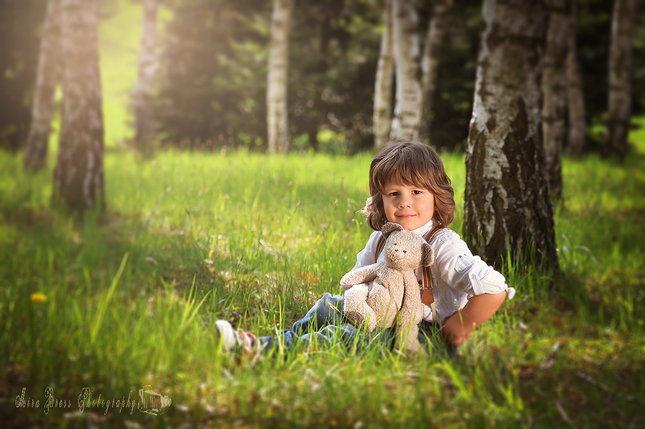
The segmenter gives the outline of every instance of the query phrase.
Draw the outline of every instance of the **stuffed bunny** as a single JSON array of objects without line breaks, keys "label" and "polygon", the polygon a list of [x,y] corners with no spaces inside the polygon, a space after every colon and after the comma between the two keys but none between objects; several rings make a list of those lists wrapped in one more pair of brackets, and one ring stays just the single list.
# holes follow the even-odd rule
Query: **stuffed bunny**
[{"label": "stuffed bunny", "polygon": [[423,316],[423,306],[420,295],[419,286],[414,270],[421,266],[430,266],[434,261],[434,252],[425,239],[395,223],[386,223],[381,231],[386,240],[383,248],[385,262],[377,263],[351,271],[344,275],[340,283],[344,291],[344,315],[357,326],[363,326],[370,332],[377,327],[389,328],[396,325],[397,346],[399,350],[416,353],[421,349],[418,340],[418,325]]}]

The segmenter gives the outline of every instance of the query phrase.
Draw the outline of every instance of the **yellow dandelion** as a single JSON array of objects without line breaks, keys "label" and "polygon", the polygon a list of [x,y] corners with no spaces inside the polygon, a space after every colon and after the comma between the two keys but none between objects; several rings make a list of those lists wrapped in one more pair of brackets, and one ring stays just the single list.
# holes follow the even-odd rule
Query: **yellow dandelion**
[{"label": "yellow dandelion", "polygon": [[30,300],[31,298],[31,302],[37,303],[41,303],[47,300],[47,297],[43,294],[39,292],[31,294]]}]

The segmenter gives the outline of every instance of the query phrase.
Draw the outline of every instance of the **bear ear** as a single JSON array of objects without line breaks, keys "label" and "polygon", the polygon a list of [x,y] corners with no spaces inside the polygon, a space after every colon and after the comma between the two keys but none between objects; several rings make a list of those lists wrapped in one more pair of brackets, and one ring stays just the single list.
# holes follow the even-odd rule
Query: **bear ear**
[{"label": "bear ear", "polygon": [[422,250],[423,254],[422,257],[421,265],[425,267],[429,267],[433,264],[435,259],[435,255],[434,251],[431,246],[427,243],[423,243]]},{"label": "bear ear", "polygon": [[383,237],[387,239],[392,232],[397,231],[402,231],[403,227],[400,225],[392,222],[388,222],[383,226],[381,230]]}]

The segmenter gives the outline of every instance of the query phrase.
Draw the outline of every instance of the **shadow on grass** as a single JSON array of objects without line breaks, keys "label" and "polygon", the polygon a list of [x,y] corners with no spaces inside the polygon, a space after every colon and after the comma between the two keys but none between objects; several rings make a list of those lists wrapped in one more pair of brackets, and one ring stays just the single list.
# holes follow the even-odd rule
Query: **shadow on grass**
[{"label": "shadow on grass", "polygon": [[[43,391],[45,386],[56,386],[57,395],[72,401],[75,410],[76,398],[83,386],[92,386],[118,397],[132,385],[143,386],[147,373],[140,370],[158,358],[150,346],[125,343],[122,339],[148,325],[177,323],[162,313],[145,320],[145,308],[167,308],[184,313],[213,290],[224,290],[220,279],[204,267],[202,251],[193,238],[184,234],[155,234],[142,225],[139,219],[109,212],[102,220],[89,216],[79,225],[55,212],[45,209],[34,209],[27,206],[1,204],[0,209],[0,261],[0,280],[4,286],[0,302],[3,318],[0,324],[0,403],[0,419],[18,426],[30,426],[39,422],[56,425],[111,424],[98,413],[63,418],[63,411],[55,413],[57,417],[48,417],[42,412],[45,402]],[[39,401],[38,410],[18,409],[14,401],[24,388],[28,397]],[[104,362],[111,360],[111,342],[120,342],[118,356],[114,355],[114,370],[106,370]],[[160,339],[176,335],[174,331],[162,333],[150,331]],[[167,358],[171,368],[179,367],[174,355]],[[155,302],[167,297],[168,302],[159,307]],[[100,338],[93,344],[95,332],[101,328]],[[128,362],[131,356],[138,356],[139,363]]]}]

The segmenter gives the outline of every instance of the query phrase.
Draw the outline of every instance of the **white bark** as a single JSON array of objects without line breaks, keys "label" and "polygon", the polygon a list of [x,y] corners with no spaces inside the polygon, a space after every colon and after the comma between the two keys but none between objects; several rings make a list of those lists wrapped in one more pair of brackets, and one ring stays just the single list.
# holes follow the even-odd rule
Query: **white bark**
[{"label": "white bark", "polygon": [[386,0],[383,16],[384,20],[384,28],[382,36],[375,85],[373,124],[375,140],[375,149],[378,153],[388,142],[390,133],[392,116],[392,97],[394,68],[393,45],[393,9],[392,0]]},{"label": "white bark", "polygon": [[60,21],[60,0],[48,0],[46,15],[42,33],[38,63],[34,97],[31,115],[31,120],[27,143],[24,156],[24,167],[29,170],[36,171],[45,167],[48,149],[48,141],[51,130],[51,124],[54,108],[54,92],[60,77],[61,34]]},{"label": "white bark", "polygon": [[[544,172],[544,151],[542,145],[541,114],[541,90],[540,86],[547,16],[546,1],[507,0],[503,2],[494,0],[483,0],[482,29],[479,51],[473,111],[467,144],[464,235],[471,248],[491,263],[499,265],[509,252],[512,259],[538,257],[557,269],[553,213]],[[539,251],[532,255],[531,248],[534,244]]]},{"label": "white bark", "polygon": [[287,102],[287,83],[289,40],[291,17],[293,6],[293,0],[274,0],[271,30],[271,37],[269,53],[267,91],[267,113],[268,153],[287,152],[289,147],[288,115]]},{"label": "white bark", "polygon": [[568,48],[568,39],[570,24],[570,0],[549,0],[549,22],[542,80],[543,101],[542,114],[543,140],[545,156],[547,179],[551,197],[555,200],[559,200],[562,193],[562,179],[561,162],[562,144],[565,121],[566,83],[566,60]]},{"label": "white bark", "polygon": [[393,6],[394,18],[393,25],[396,80],[396,101],[390,136],[392,140],[414,140],[418,139],[420,127],[422,104],[422,91],[420,77],[420,46],[418,30],[418,14],[416,10],[414,0],[393,0]]},{"label": "white bark", "polygon": [[63,87],[62,118],[57,165],[54,172],[55,189],[53,199],[55,203],[61,202],[69,212],[81,213],[98,204],[102,210],[104,206],[103,143],[103,123],[97,35],[98,17],[98,0],[61,0],[61,39],[63,71],[62,75]]},{"label": "white bark", "polygon": [[133,93],[134,121],[134,142],[137,149],[146,156],[151,156],[154,148],[153,105],[153,84],[157,68],[156,53],[156,27],[158,4],[158,0],[143,0],[144,12],[142,26],[141,43],[139,52],[138,77]]},{"label": "white bark", "polygon": [[570,29],[568,38],[567,69],[567,98],[569,127],[568,132],[567,155],[579,157],[583,155],[587,124],[586,117],[584,96],[582,86],[582,79],[578,59],[576,37],[575,25],[577,13],[576,10],[576,1],[571,1],[571,8]]},{"label": "white bark", "polygon": [[421,119],[421,126],[422,134],[429,136],[430,126],[430,115],[432,111],[436,88],[436,83],[440,52],[444,37],[448,24],[453,4],[453,0],[437,0],[434,6],[433,11],[425,41],[421,64],[422,76],[421,80],[423,101],[422,103],[423,107]]},{"label": "white bark", "polygon": [[612,20],[611,41],[609,64],[609,83],[608,120],[604,139],[603,150],[606,155],[617,156],[620,160],[624,160],[628,149],[627,140],[631,115],[631,86],[630,73],[632,65],[632,51],[631,47],[634,21],[637,0],[615,0]]}]

